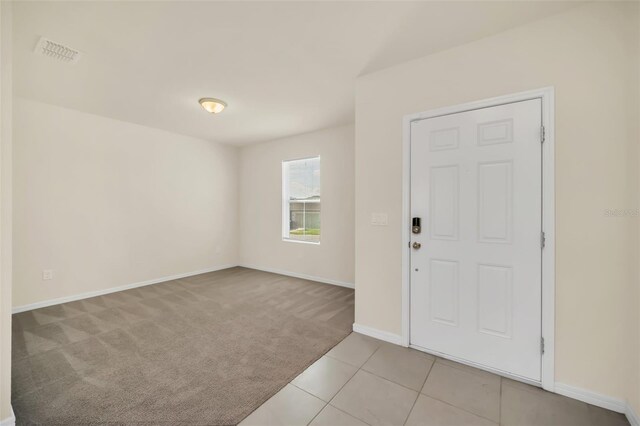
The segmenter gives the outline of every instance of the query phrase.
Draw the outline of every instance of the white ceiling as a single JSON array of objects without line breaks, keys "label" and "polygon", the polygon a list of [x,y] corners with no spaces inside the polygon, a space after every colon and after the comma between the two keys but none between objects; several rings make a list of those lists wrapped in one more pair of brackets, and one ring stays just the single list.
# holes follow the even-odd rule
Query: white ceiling
[{"label": "white ceiling", "polygon": [[[14,4],[14,78],[16,95],[100,115],[224,143],[247,144],[354,122],[354,83],[357,76],[506,30],[576,6],[575,2],[187,2],[73,2],[20,2]],[[78,64],[66,64],[32,53],[40,35],[81,50],[84,55]],[[214,116],[201,109],[197,102],[200,97],[218,97],[230,104],[222,114]]]}]

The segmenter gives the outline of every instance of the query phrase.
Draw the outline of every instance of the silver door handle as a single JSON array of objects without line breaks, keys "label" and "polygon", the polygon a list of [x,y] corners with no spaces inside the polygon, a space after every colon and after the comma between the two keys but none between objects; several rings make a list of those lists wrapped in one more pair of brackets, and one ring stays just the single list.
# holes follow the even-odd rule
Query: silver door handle
[{"label": "silver door handle", "polygon": [[416,250],[421,248],[421,243],[417,242],[414,242],[412,246]]}]

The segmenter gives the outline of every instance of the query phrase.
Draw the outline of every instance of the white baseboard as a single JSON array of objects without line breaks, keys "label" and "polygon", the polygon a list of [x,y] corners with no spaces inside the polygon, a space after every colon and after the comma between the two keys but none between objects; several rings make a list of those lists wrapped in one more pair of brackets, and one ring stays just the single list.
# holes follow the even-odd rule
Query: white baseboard
[{"label": "white baseboard", "polygon": [[135,288],[188,277],[205,273],[217,271],[237,266],[238,265],[221,265],[206,269],[153,279],[144,281],[111,288],[89,292],[47,300],[30,304],[15,307],[11,310],[13,314],[50,306],[98,296]]},{"label": "white baseboard", "polygon": [[16,420],[15,415],[11,406],[11,413],[10,417],[7,418],[0,421],[0,426],[15,426]]},{"label": "white baseboard", "polygon": [[626,413],[628,409],[628,406],[626,401],[591,391],[565,384],[556,382],[555,385],[555,392],[562,395],[593,405],[620,413]]},{"label": "white baseboard", "polygon": [[111,288],[57,298],[15,307],[11,310],[14,314],[31,310],[74,301],[98,296],[139,287],[150,285],[173,280],[201,274],[230,268],[238,266],[304,279],[345,287],[354,289],[354,284],[330,279],[268,268],[264,268],[250,265],[244,265],[228,264],[195,271],[158,278]]},{"label": "white baseboard", "polygon": [[600,394],[595,392],[556,382],[555,385],[555,392],[562,395],[596,406],[620,413],[625,414],[631,426],[640,426],[640,418],[628,402],[620,399]]},{"label": "white baseboard", "polygon": [[355,288],[354,284],[337,280],[325,278],[303,274],[271,268],[267,268],[254,265],[242,264],[238,265],[245,268],[257,270],[265,272],[273,273],[307,280],[330,284],[353,289]]},{"label": "white baseboard", "polygon": [[362,334],[397,345],[402,345],[402,340],[401,336],[396,334],[384,331],[361,325],[354,323],[353,326],[353,331]]},{"label": "white baseboard", "polygon": [[633,408],[631,406],[628,402],[626,406],[626,411],[625,413],[628,420],[631,426],[640,426],[640,418]]}]

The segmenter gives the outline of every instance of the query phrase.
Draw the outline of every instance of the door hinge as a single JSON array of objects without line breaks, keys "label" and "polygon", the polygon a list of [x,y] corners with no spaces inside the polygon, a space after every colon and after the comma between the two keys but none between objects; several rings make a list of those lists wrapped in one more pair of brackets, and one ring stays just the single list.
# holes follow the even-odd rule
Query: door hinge
[{"label": "door hinge", "polygon": [[541,245],[541,249],[544,249],[546,244],[546,236],[544,231],[541,232],[541,237],[540,241]]},{"label": "door hinge", "polygon": [[545,342],[544,337],[541,337],[541,354],[544,354],[545,352]]},{"label": "door hinge", "polygon": [[545,127],[543,126],[541,126],[540,131],[540,139],[541,143],[544,143],[546,138],[545,131]]}]

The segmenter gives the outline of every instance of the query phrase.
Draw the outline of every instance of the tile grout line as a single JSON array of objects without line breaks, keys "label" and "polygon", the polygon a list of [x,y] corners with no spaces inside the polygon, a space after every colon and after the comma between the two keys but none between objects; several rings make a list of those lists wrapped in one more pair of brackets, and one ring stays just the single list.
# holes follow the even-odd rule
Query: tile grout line
[{"label": "tile grout line", "polygon": [[[288,382],[290,383],[286,383],[296,388],[321,401],[325,403],[325,405],[329,403],[327,402],[315,395],[304,389],[299,387],[293,383],[292,382]],[[286,385],[285,386],[286,388]],[[275,394],[274,395],[275,397]]]},{"label": "tile grout line", "polygon": [[[306,424],[308,425],[325,409],[327,405],[331,405],[332,407],[361,421],[366,424],[369,424],[363,420],[356,417],[330,404],[330,403],[340,392],[353,378],[362,367],[379,349],[383,345],[379,345],[372,353],[362,365],[362,366],[357,368],[355,371],[344,384],[340,387],[329,401],[324,404],[323,408]],[[350,366],[355,367],[354,365],[345,362],[331,356],[327,354],[323,355],[332,359]],[[299,388],[291,382],[288,382],[297,388]],[[317,396],[313,395],[314,397],[318,398]],[[311,395],[308,391],[307,393]],[[323,402],[325,401],[321,399]]]},{"label": "tile grout line", "polygon": [[[416,398],[413,403],[411,408],[408,413],[406,418],[402,425],[404,425],[408,419],[418,399],[421,394],[421,390],[416,391],[416,390],[395,382],[384,377],[378,375],[363,368],[370,359],[381,349],[384,344],[384,341],[376,349],[358,369],[354,374],[338,391],[331,400],[330,402],[334,399],[346,384],[361,370],[376,377],[388,382],[404,388],[413,392],[417,392]],[[433,361],[430,366],[421,388],[423,387],[438,357],[433,356]],[[364,422],[365,421],[355,416],[352,417],[356,418]],[[338,408],[334,406],[330,404],[333,408]]]},{"label": "tile grout line", "polygon": [[430,366],[425,378],[417,394],[416,398],[404,422],[403,421],[403,426],[406,425],[407,422],[410,417],[413,410],[414,409],[417,402],[422,393],[422,389],[423,389],[436,361],[436,357],[434,357],[433,361]]},{"label": "tile grout line", "polygon": [[353,418],[365,424],[366,425],[371,426],[370,424],[361,419],[339,408],[332,405],[331,406],[331,407]]},{"label": "tile grout line", "polygon": [[[381,376],[375,373],[365,369],[361,370],[376,377],[396,385],[404,388],[413,392],[417,392],[419,395],[421,392],[421,390],[415,391],[417,390],[408,387],[402,384],[396,382],[387,378]],[[426,384],[426,378],[422,385],[423,387],[425,382]],[[431,369],[430,367],[429,371],[430,373]],[[429,374],[428,372],[427,376],[427,378]]]},{"label": "tile grout line", "polygon": [[453,408],[464,412],[478,418],[488,421],[493,424],[497,424],[495,421],[480,415],[472,412],[460,407],[446,401],[441,400],[433,396],[420,393],[427,398],[432,399],[436,401],[449,406]]},{"label": "tile grout line", "polygon": [[[335,406],[331,403],[342,390],[353,378],[361,370],[378,378],[411,391],[416,392],[416,390],[381,376],[373,372],[369,371],[363,368],[369,360],[385,345],[383,341],[371,354],[345,383],[311,420],[308,424],[310,424],[317,416],[328,405],[367,424],[367,422]],[[434,358],[423,382],[421,389],[417,391],[417,395],[409,412],[403,424],[405,425],[409,418],[421,394],[422,395],[445,404],[451,407],[465,412],[469,414],[489,421],[495,424],[495,420],[483,416],[433,396],[421,392],[431,374],[436,363],[440,358],[436,356],[430,355]],[[502,377],[498,376],[499,380],[499,416],[498,425],[500,425],[501,417]],[[474,373],[461,368],[457,368],[446,363],[441,363],[442,365],[471,374],[475,375]],[[353,367],[357,366],[325,354],[328,357]],[[319,399],[318,397],[306,391],[305,392]],[[290,382],[293,386],[298,387]]]},{"label": "tile grout line", "polygon": [[416,390],[395,382],[379,375],[373,372],[368,371],[363,369],[364,372],[372,375],[383,380],[393,384],[401,387],[407,390],[409,390],[413,392],[421,393],[420,391],[416,391]]},{"label": "tile grout line", "polygon": [[[435,396],[430,395],[420,392],[420,394],[424,395],[430,398],[450,406],[456,409],[461,410],[467,413],[472,415],[489,421],[495,424],[496,421],[479,414],[453,404],[447,401],[442,400]],[[501,389],[502,377],[498,376],[500,380],[500,395],[501,393]],[[463,369],[457,369],[461,371],[466,371]],[[467,371],[466,372],[470,374],[475,374]],[[447,366],[447,364],[441,364]],[[439,359],[438,357],[435,358]],[[452,368],[456,367],[449,367]],[[499,417],[500,419],[500,412]],[[435,361],[434,364],[435,366]]]},{"label": "tile grout line", "polygon": [[418,392],[414,401],[403,423],[403,426],[406,425],[407,422],[420,396],[420,393]]},{"label": "tile grout line", "polygon": [[331,404],[331,400],[332,402],[342,390],[355,376],[360,370],[367,372],[367,371],[362,369],[362,368],[384,344],[381,343],[362,364],[353,374],[340,388],[331,399],[327,404],[359,420],[368,425],[369,423],[358,417],[338,408]]},{"label": "tile grout line", "polygon": [[[415,399],[403,423],[403,426],[406,425],[407,422],[410,417],[413,410],[422,392],[418,391]],[[425,381],[422,386],[424,386],[424,383],[426,383],[426,379],[425,377]],[[428,378],[428,373],[427,376]]]},{"label": "tile grout line", "polygon": [[329,404],[325,402],[325,405],[310,419],[308,423],[306,423],[307,426],[311,424],[316,417],[326,408]]}]

